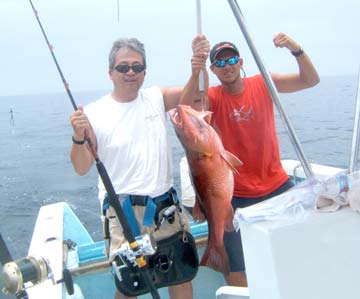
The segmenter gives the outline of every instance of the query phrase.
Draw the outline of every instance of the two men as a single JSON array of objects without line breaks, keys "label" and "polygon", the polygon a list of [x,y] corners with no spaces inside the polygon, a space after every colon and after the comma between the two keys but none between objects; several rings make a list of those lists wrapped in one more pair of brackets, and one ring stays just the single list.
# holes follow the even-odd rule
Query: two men
[{"label": "two men", "polygon": [[[173,184],[171,155],[166,133],[165,112],[179,104],[188,104],[199,108],[198,76],[201,69],[207,78],[205,62],[210,48],[205,36],[198,36],[193,41],[192,74],[185,88],[155,88],[141,89],[146,73],[146,60],[143,45],[135,39],[121,39],[115,42],[109,56],[109,74],[114,86],[112,93],[72,114],[71,123],[74,129],[71,159],[77,174],[84,175],[89,171],[94,161],[90,148],[85,142],[85,131],[93,141],[98,154],[109,173],[110,178],[117,193],[143,196],[158,197],[168,193]],[[225,149],[236,155],[245,164],[238,169],[240,174],[235,176],[235,184],[232,204],[234,209],[251,205],[283,192],[292,185],[281,166],[279,148],[275,130],[273,105],[271,97],[261,76],[257,75],[247,78],[241,77],[243,61],[236,46],[229,42],[223,42],[214,46],[210,53],[211,70],[222,84],[205,92],[205,107],[213,112],[213,124],[222,139]],[[297,61],[299,72],[292,74],[270,74],[279,92],[292,92],[313,86],[319,82],[319,77],[310,59],[296,42],[281,32],[274,39],[275,47],[286,47]],[[247,284],[243,257],[238,251],[242,249],[240,233],[225,233],[224,241],[231,264],[231,272],[225,277],[229,285],[245,286]],[[170,298],[174,299],[187,297],[192,299],[192,290],[191,283],[169,287]],[[110,225],[112,235],[117,236],[112,243],[116,248],[123,240],[117,224]],[[106,196],[106,190],[99,179],[99,197],[102,201]],[[145,209],[134,204],[133,208],[142,216]],[[128,298],[118,292],[115,298]]]}]

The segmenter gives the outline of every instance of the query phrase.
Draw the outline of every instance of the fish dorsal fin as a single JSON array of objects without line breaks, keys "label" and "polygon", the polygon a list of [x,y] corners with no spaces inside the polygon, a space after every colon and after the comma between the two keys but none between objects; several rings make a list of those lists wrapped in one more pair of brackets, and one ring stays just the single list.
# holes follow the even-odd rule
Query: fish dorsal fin
[{"label": "fish dorsal fin", "polygon": [[238,170],[234,167],[243,165],[243,162],[234,155],[231,153],[225,150],[221,152],[221,155],[223,159],[224,159],[231,169],[235,174],[239,174]]}]

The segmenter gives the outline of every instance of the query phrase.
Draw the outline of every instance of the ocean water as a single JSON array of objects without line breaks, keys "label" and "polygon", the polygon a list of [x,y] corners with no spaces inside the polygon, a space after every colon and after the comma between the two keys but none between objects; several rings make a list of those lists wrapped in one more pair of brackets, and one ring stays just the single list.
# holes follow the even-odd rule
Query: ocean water
[{"label": "ocean water", "polygon": [[[12,257],[16,259],[26,255],[39,208],[43,205],[63,201],[68,202],[95,240],[102,240],[102,226],[100,218],[100,207],[97,198],[97,174],[95,166],[86,176],[77,176],[74,172],[69,158],[72,130],[69,119],[73,109],[65,92],[56,94],[25,95],[0,97],[0,195],[0,231],[12,254]],[[357,75],[337,77],[323,77],[320,84],[311,89],[291,94],[280,94],[281,101],[300,142],[306,157],[310,162],[348,168],[350,156],[353,124],[357,86]],[[277,126],[282,158],[298,159],[295,151],[277,114]],[[169,122],[169,132],[173,149],[175,185],[179,191],[179,161],[183,155],[183,151]],[[96,99],[107,91],[97,91],[93,92],[73,93],[77,104],[85,104]],[[11,108],[13,113],[11,118]]]}]

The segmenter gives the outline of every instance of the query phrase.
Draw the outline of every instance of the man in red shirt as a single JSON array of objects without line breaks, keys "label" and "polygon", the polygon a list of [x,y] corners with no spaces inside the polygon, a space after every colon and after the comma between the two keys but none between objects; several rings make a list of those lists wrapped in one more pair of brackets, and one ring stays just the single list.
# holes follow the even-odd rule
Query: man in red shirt
[{"label": "man in red shirt", "polygon": [[[238,208],[252,205],[279,194],[293,186],[281,164],[278,140],[276,134],[273,103],[271,96],[261,75],[246,77],[243,68],[243,60],[240,56],[238,48],[232,42],[222,42],[215,45],[210,52],[211,71],[217,76],[222,84],[205,90],[205,109],[212,111],[212,124],[219,134],[221,138],[225,149],[235,155],[243,162],[243,166],[238,167],[239,174],[234,175],[235,182],[232,203],[234,211]],[[274,46],[282,48],[287,48],[296,60],[299,69],[298,73],[285,74],[271,73],[272,79],[278,92],[283,93],[293,92],[314,86],[320,81],[319,77],[308,55],[303,50],[298,43],[283,33],[279,33],[273,38]],[[225,278],[229,285],[242,286],[247,286],[244,261],[241,242],[240,232],[225,232],[224,241],[230,263],[230,273]],[[204,62],[195,57],[191,60],[193,68]],[[186,97],[187,89],[192,90],[194,86],[187,85],[182,97]],[[208,82],[205,64],[204,67],[205,77]],[[193,106],[199,109],[198,100]],[[198,50],[193,45],[193,51]]]}]

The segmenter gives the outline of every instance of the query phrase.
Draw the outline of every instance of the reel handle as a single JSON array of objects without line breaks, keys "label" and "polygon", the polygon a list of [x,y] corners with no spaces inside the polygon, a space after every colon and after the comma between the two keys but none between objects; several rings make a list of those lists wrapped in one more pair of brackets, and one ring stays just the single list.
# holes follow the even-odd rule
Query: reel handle
[{"label": "reel handle", "polygon": [[60,283],[64,283],[68,294],[71,295],[75,294],[74,293],[74,285],[71,273],[68,269],[64,269],[63,272],[63,278],[57,281],[56,280],[56,284]]}]

